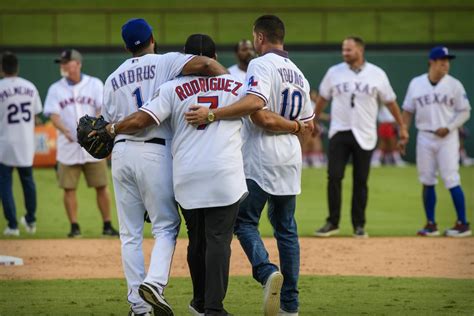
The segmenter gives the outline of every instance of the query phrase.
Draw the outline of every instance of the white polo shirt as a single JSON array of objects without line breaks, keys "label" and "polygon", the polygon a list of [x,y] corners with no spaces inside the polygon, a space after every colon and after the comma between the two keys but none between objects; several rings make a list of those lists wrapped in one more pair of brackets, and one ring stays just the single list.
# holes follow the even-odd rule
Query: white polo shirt
[{"label": "white polo shirt", "polygon": [[409,85],[402,108],[407,112],[416,113],[415,119],[416,129],[426,131],[436,131],[438,128],[447,127],[452,130],[460,126],[451,126],[451,122],[457,112],[466,111],[470,111],[471,107],[465,90],[461,82],[450,75],[446,75],[434,86],[429,82],[428,74],[423,74],[412,79]]},{"label": "white polo shirt", "polygon": [[329,133],[330,138],[340,131],[351,131],[360,146],[365,150],[371,150],[376,147],[377,139],[376,122],[380,102],[385,104],[396,100],[396,96],[391,86],[388,78],[385,72],[379,67],[366,61],[359,73],[353,71],[347,63],[344,62],[333,66],[326,73],[320,85],[319,93],[325,99],[331,101],[331,119]]},{"label": "white polo shirt", "polygon": [[[289,133],[272,133],[246,120],[244,126],[244,132],[245,136],[243,150],[246,179],[252,179],[266,192],[273,195],[295,195],[301,193],[301,173],[302,161],[300,144],[297,136]],[[310,121],[314,118],[314,114],[309,95],[310,87],[308,82],[301,71],[288,57],[287,51],[274,50],[251,61],[247,73],[247,94],[253,94],[261,98],[265,102],[267,109],[280,115],[287,119],[292,120]]]},{"label": "white polo shirt", "polygon": [[45,115],[58,114],[66,128],[69,130],[75,141],[71,142],[61,133],[58,133],[57,150],[57,161],[65,165],[84,164],[88,162],[98,162],[99,160],[94,158],[84,149],[77,143],[77,125],[80,118],[87,114],[91,116],[97,116],[101,109],[103,101],[103,84],[100,79],[83,74],[80,82],[74,85],[69,84],[67,80],[63,78],[51,85],[46,96],[44,112]]},{"label": "white polo shirt", "polygon": [[8,77],[0,80],[0,163],[10,166],[23,167],[28,167],[32,166],[33,162],[35,147],[34,139],[35,115],[42,111],[42,104],[37,90],[33,83],[20,77]]}]

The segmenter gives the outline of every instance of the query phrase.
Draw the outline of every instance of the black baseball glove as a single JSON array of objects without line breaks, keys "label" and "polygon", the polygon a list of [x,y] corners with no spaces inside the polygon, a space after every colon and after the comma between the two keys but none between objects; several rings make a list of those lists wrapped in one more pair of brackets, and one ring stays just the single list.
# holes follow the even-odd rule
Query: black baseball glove
[{"label": "black baseball glove", "polygon": [[[78,143],[90,154],[95,158],[100,159],[106,158],[112,151],[114,143],[112,138],[108,133],[106,129],[107,121],[101,116],[97,118],[86,115],[79,120],[77,128],[77,135]],[[89,134],[95,130],[95,135],[89,137]]]}]

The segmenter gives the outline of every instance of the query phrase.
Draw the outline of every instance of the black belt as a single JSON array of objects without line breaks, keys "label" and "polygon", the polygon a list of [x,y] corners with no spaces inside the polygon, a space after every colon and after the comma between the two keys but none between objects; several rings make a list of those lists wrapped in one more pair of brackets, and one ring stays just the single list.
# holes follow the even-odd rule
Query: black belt
[{"label": "black belt", "polygon": [[[153,138],[148,140],[142,141],[145,143],[150,143],[157,144],[165,146],[166,144],[166,143],[165,139],[159,138]],[[113,144],[116,144],[121,142],[130,141],[134,141],[136,140],[126,139],[120,139]]]}]

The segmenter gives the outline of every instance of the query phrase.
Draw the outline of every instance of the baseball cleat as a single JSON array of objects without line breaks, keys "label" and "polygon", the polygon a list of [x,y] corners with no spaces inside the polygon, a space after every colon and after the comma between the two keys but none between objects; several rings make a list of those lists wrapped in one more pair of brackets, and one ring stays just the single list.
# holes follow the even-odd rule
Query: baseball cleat
[{"label": "baseball cleat", "polygon": [[153,316],[151,312],[139,313],[135,313],[131,308],[128,314],[128,316]]},{"label": "baseball cleat", "polygon": [[428,222],[425,227],[417,232],[417,235],[420,236],[432,237],[441,235],[437,228],[437,224],[435,223]]},{"label": "baseball cleat", "polygon": [[472,230],[471,232],[469,223],[464,224],[461,222],[456,222],[455,226],[445,231],[445,236],[452,237],[467,237],[472,235]]},{"label": "baseball cleat", "polygon": [[138,291],[141,298],[153,307],[154,315],[157,316],[172,316],[174,315],[171,307],[160,292],[158,288],[151,284],[144,281],[139,287]]},{"label": "baseball cleat", "polygon": [[274,271],[268,278],[264,286],[264,296],[263,300],[264,316],[277,316],[280,308],[280,294],[283,283],[283,275],[278,271]]}]

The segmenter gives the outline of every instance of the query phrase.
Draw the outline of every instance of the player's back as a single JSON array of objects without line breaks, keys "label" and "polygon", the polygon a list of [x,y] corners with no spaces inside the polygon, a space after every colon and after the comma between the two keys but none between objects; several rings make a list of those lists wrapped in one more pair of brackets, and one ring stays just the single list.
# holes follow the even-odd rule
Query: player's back
[{"label": "player's back", "polygon": [[[284,133],[270,133],[246,119],[244,130],[245,136],[243,150],[246,176],[254,180],[270,194],[298,194],[300,190],[301,151],[298,139],[295,135]],[[277,52],[270,52],[250,62],[247,74],[247,94],[254,94],[266,101],[266,105],[269,110],[291,120],[300,120],[305,121],[310,120],[315,116],[311,105],[309,91],[309,83],[299,69],[286,55],[282,50]]]},{"label": "player's back", "polygon": [[[309,84],[305,77],[298,67],[288,58],[274,53],[268,53],[250,62],[255,65],[259,65],[257,72],[261,69],[265,71],[264,73],[271,76],[265,82],[261,79],[248,78],[249,92],[255,86],[259,84],[270,84],[270,96],[267,101],[267,107],[272,111],[279,114],[288,119],[293,120],[298,118],[301,113],[304,104],[310,102],[309,91]],[[253,80],[260,80],[260,82],[256,82]]]},{"label": "player's back", "polygon": [[[224,75],[216,77],[207,77],[189,76],[181,77],[167,83],[160,87],[156,116],[147,107],[141,109],[163,122],[163,117],[171,121],[171,127],[173,131],[172,150],[173,158],[173,181],[177,201],[185,208],[190,209],[222,205],[228,205],[235,202],[246,190],[241,149],[242,141],[240,134],[242,123],[240,119],[232,120],[221,120],[207,125],[193,126],[186,121],[184,115],[192,105],[197,104],[211,108],[223,107],[231,105],[239,99],[243,84],[230,75]],[[200,187],[208,192],[203,195]]]},{"label": "player's back", "polygon": [[35,115],[41,112],[42,106],[38,92],[35,86],[30,82],[20,77],[6,77],[0,81],[0,162],[8,165],[19,166],[31,166],[34,152],[34,137]]},{"label": "player's back", "polygon": [[[228,142],[235,137],[240,139],[241,120],[225,120],[206,125],[195,127],[186,122],[184,118],[184,113],[189,111],[190,106],[197,104],[214,108],[228,106],[239,99],[243,84],[230,75],[224,75],[216,77],[208,77],[188,76],[179,78],[168,83],[166,89],[171,91],[172,114],[170,120],[173,133],[172,151],[174,158],[187,166],[200,161],[206,161],[210,169],[214,163],[218,164],[222,159],[232,161],[236,155],[236,151],[240,152],[241,141],[237,142]],[[189,151],[179,149],[182,148],[197,148]]]},{"label": "player's back", "polygon": [[[169,53],[164,55],[152,54],[129,58],[116,70],[110,75],[106,81],[104,89],[104,105],[102,113],[105,119],[109,121],[118,121],[135,112],[150,99],[161,84],[176,77],[181,71],[183,64],[174,65],[172,60],[181,59],[186,55],[178,53]],[[169,126],[165,124],[159,128],[152,127],[145,130],[134,135],[119,135],[116,139],[128,139],[145,140],[156,137],[170,139],[170,133]]]}]

